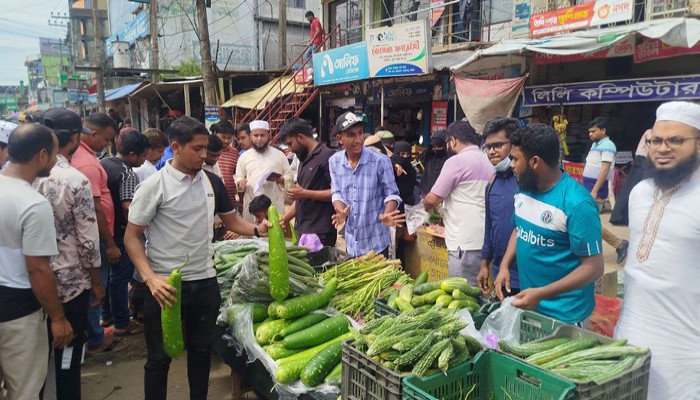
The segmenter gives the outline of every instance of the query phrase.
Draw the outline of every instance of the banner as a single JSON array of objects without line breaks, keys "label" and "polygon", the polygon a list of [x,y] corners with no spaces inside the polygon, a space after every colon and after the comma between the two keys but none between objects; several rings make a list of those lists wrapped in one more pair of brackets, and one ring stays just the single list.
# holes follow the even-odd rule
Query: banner
[{"label": "banner", "polygon": [[368,29],[366,35],[367,39],[367,53],[369,61],[369,69],[370,77],[383,77],[417,75],[430,73],[430,48],[428,44],[427,21],[419,21],[374,29]]},{"label": "banner", "polygon": [[447,129],[448,123],[448,101],[432,101],[432,107],[431,130],[431,134],[437,131]]},{"label": "banner", "polygon": [[631,20],[633,19],[634,4],[632,0],[600,0],[592,2],[532,15],[530,19],[530,29],[531,37],[536,37],[547,36],[563,32],[584,29],[591,27]]},{"label": "banner", "polygon": [[369,78],[369,68],[367,56],[367,43],[363,41],[355,44],[344,46],[330,50],[314,54],[312,59],[314,74],[314,84],[319,86],[365,79]]},{"label": "banner", "polygon": [[491,119],[498,116],[510,116],[516,104],[525,81],[526,76],[517,78],[496,80],[490,80],[472,79],[455,77],[455,86],[460,104],[468,120],[478,133],[481,133],[486,122]]},{"label": "banner", "polygon": [[530,21],[532,7],[531,0],[516,0],[514,3],[514,15],[511,26],[512,38],[525,38],[529,37]]},{"label": "banner", "polygon": [[667,58],[683,55],[696,54],[700,53],[700,42],[691,48],[675,47],[668,45],[657,39],[644,39],[643,42],[635,46],[634,51],[634,59],[635,63],[640,63],[652,60]]},{"label": "banner", "polygon": [[[433,96],[435,84],[434,81],[427,81],[425,82],[417,82],[401,84],[385,84],[383,88],[385,100],[392,99],[401,99],[412,98],[418,96]],[[374,100],[381,100],[381,86],[377,85],[374,91]]]},{"label": "banner", "polygon": [[578,182],[583,185],[583,172],[585,165],[580,163],[577,163],[565,160],[563,163],[564,170],[573,178]]},{"label": "banner", "polygon": [[633,55],[635,51],[634,43],[632,39],[625,39],[612,47],[607,49],[591,53],[568,55],[563,56],[537,52],[533,53],[533,61],[535,65],[545,65],[559,63],[576,62],[597,59],[620,57]]},{"label": "banner", "polygon": [[431,6],[432,10],[431,15],[431,28],[432,26],[433,28],[443,15],[445,7],[444,4],[444,0],[431,0]]},{"label": "banner", "polygon": [[582,104],[632,102],[678,100],[687,100],[700,99],[700,75],[690,75],[692,76],[632,79],[613,81],[599,81],[568,84],[526,87],[523,94],[525,106],[542,106]]}]

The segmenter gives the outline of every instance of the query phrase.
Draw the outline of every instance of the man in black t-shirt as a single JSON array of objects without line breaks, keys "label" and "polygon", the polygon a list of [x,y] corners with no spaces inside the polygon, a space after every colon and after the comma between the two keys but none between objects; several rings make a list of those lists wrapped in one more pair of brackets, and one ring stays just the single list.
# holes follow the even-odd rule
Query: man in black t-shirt
[{"label": "man in black t-shirt", "polygon": [[136,131],[132,131],[125,136],[121,142],[117,155],[104,159],[100,163],[105,170],[108,178],[107,185],[111,195],[114,206],[114,240],[122,254],[119,262],[110,266],[107,286],[109,297],[109,305],[116,335],[129,335],[143,332],[143,327],[137,322],[131,320],[128,304],[128,284],[134,273],[134,266],[125,251],[124,242],[124,234],[127,222],[129,206],[133,198],[136,187],[139,183],[138,178],[133,169],[143,164],[150,145],[146,136]]}]

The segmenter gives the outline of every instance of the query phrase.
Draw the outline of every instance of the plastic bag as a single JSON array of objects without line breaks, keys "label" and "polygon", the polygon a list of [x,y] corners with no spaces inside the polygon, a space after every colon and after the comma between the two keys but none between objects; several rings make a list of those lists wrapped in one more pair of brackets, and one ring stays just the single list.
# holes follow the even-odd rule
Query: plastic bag
[{"label": "plastic bag", "polygon": [[520,318],[523,310],[511,305],[511,298],[505,298],[502,302],[500,308],[489,315],[480,329],[482,344],[488,348],[493,349],[498,348],[498,341],[501,340],[511,343],[520,344]]},{"label": "plastic bag", "polygon": [[315,252],[320,251],[324,247],[319,238],[316,234],[302,234],[299,240],[298,245],[308,248],[310,252]]},{"label": "plastic bag", "polygon": [[429,217],[429,213],[425,209],[422,203],[420,203],[414,206],[405,205],[406,216],[405,217],[405,221],[408,233],[411,235],[415,233],[421,226],[428,222]]},{"label": "plastic bag", "polygon": [[618,298],[609,298],[595,293],[595,308],[589,320],[588,329],[595,332],[611,337],[613,336],[615,327],[620,316],[622,301]]}]

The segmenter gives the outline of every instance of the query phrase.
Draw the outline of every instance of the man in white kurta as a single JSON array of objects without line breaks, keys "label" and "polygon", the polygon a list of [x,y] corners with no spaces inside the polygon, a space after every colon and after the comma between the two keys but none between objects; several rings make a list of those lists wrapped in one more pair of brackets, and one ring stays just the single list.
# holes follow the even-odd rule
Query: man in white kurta
[{"label": "man in white kurta", "polygon": [[700,150],[700,105],[684,102],[672,102],[662,105],[657,111],[657,121],[649,137],[649,156],[654,165],[654,177],[639,183],[631,192],[629,204],[630,249],[625,269],[625,291],[621,316],[615,331],[615,338],[627,338],[631,344],[650,348],[652,353],[648,400],[700,399],[700,274],[700,172],[698,165]]},{"label": "man in white kurta", "polygon": [[[279,150],[270,146],[269,124],[264,121],[254,121],[250,123],[252,148],[244,153],[239,159],[236,168],[234,179],[240,190],[244,189],[242,217],[249,222],[254,222],[256,218],[249,212],[248,207],[252,199],[261,194],[268,196],[281,215],[285,211],[285,182],[293,182],[293,178],[287,157]],[[272,172],[279,174],[279,178],[271,178],[260,185],[261,181]]]}]

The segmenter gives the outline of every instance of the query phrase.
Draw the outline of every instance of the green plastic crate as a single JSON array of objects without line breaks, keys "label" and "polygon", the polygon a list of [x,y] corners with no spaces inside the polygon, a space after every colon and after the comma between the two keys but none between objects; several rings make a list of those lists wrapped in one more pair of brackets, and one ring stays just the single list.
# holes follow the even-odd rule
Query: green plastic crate
[{"label": "green plastic crate", "polygon": [[569,400],[573,399],[574,384],[543,370],[534,367],[519,360],[494,352],[489,351],[478,354],[475,359],[450,370],[445,374],[436,374],[422,379],[412,375],[404,378],[402,400],[561,400]]},{"label": "green plastic crate", "polygon": [[534,341],[543,337],[551,335],[559,326],[565,325],[565,323],[547,316],[531,311],[525,311],[521,314],[520,321],[520,343],[522,344]]},{"label": "green plastic crate", "polygon": [[[571,381],[575,383],[575,400],[644,400],[647,398],[650,369],[651,355],[644,356],[644,360],[638,367],[630,369],[599,384],[589,382]],[[547,340],[554,338],[566,338],[575,339],[585,337],[593,337],[598,339],[599,344],[606,344],[610,343],[614,340],[606,336],[571,325],[562,325],[552,334],[535,341],[536,342]]]}]

